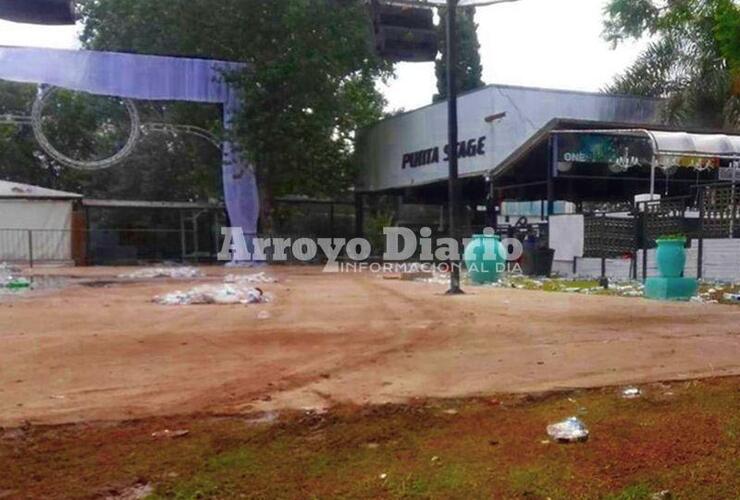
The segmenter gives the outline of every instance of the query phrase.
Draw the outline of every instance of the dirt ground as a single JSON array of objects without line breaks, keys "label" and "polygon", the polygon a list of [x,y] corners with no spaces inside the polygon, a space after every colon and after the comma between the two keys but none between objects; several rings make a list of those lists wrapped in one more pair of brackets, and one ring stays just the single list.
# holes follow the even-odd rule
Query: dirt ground
[{"label": "dirt ground", "polygon": [[[60,290],[38,291],[24,297],[0,298],[0,426],[14,426],[25,422],[49,424],[128,419],[193,413],[228,414],[279,409],[325,408],[340,403],[402,403],[418,398],[448,398],[740,375],[740,308],[718,305],[657,303],[648,300],[473,287],[466,296],[445,297],[443,285],[383,279],[376,275],[323,274],[318,267],[263,269],[280,280],[262,287],[276,296],[273,303],[254,306],[163,307],[150,302],[153,296],[220,279],[227,271],[212,267],[206,280],[117,283],[113,278],[127,269],[113,268],[37,270],[33,272],[93,280],[94,285],[77,283]],[[262,311],[269,311],[269,319],[258,319]]]}]

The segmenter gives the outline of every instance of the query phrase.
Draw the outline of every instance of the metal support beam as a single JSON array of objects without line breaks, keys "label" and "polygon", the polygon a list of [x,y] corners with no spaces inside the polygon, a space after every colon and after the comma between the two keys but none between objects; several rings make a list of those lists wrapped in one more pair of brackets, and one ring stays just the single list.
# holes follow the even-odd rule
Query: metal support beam
[{"label": "metal support beam", "polygon": [[546,215],[549,221],[549,217],[554,214],[555,192],[555,187],[554,170],[557,163],[557,148],[555,136],[551,136],[548,145],[548,152],[549,150],[547,165],[547,204]]},{"label": "metal support beam", "polygon": [[34,267],[34,262],[33,239],[33,232],[32,230],[28,230],[27,234],[28,238],[28,255],[29,267],[32,268]]}]

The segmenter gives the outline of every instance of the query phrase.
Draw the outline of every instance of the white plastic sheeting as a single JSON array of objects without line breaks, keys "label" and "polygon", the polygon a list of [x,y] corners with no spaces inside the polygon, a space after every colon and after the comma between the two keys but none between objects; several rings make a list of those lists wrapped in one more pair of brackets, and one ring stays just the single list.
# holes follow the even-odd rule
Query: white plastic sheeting
[{"label": "white plastic sheeting", "polygon": [[[239,108],[239,97],[234,89],[224,81],[224,73],[242,70],[247,66],[240,63],[209,60],[120,53],[13,47],[0,47],[0,79],[26,83],[44,84],[99,95],[144,100],[201,102],[223,105],[225,128],[229,129]],[[256,175],[233,143],[225,142],[223,146],[223,175],[225,198],[232,227],[241,227],[246,235],[256,234],[259,213],[259,201]]]}]

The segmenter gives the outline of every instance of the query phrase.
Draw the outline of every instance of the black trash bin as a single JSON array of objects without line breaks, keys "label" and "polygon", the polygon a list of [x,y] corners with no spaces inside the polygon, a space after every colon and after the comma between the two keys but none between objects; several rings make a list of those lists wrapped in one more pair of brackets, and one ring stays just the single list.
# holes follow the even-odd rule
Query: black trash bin
[{"label": "black trash bin", "polygon": [[523,274],[529,276],[548,277],[552,274],[552,270],[555,252],[553,249],[545,248],[525,248],[522,258],[521,263]]}]

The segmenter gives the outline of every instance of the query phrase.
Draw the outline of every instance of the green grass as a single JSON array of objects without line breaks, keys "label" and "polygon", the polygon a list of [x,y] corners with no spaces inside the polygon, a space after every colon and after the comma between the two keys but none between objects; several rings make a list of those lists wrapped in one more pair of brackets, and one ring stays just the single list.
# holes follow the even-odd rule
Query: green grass
[{"label": "green grass", "polygon": [[[668,489],[678,498],[737,498],[740,491],[740,378],[671,384],[670,390],[657,385],[644,386],[642,399],[622,400],[618,388],[536,396],[497,396],[503,404],[493,404],[487,399],[436,401],[374,407],[337,407],[326,415],[284,414],[275,425],[250,426],[244,417],[215,418],[200,416],[148,420],[111,425],[85,425],[56,428],[33,428],[20,440],[0,439],[0,491],[19,491],[29,498],[86,498],[124,492],[126,487],[147,482],[155,488],[155,499],[244,498],[409,498],[642,499]],[[590,441],[569,446],[548,442],[546,425],[577,413],[580,408],[588,410],[581,416],[592,432]],[[154,439],[151,432],[164,429],[189,429],[190,435],[177,439]],[[454,416],[444,412],[449,407],[459,410]]]}]

